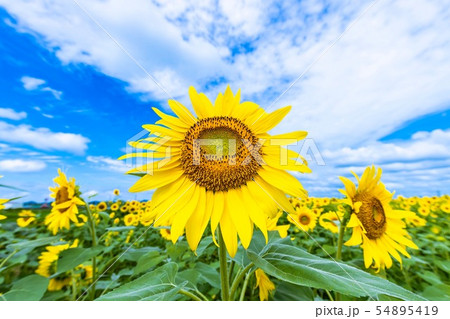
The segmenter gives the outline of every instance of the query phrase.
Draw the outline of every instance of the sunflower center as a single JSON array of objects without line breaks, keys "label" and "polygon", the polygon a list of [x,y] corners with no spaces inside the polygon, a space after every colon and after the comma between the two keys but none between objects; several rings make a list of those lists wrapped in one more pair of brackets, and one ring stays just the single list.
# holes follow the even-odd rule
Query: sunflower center
[{"label": "sunflower center", "polygon": [[306,225],[308,225],[310,223],[310,219],[309,217],[304,215],[305,216],[301,216],[299,220],[301,224]]},{"label": "sunflower center", "polygon": [[358,216],[366,231],[366,236],[370,239],[375,239],[381,237],[385,231],[386,227],[386,218],[384,209],[381,202],[375,197],[371,195],[365,194],[357,194],[355,198],[356,201],[361,201],[362,203],[359,211]]},{"label": "sunflower center", "polygon": [[[55,201],[56,205],[63,203],[69,200],[69,195],[68,188],[64,186],[62,187],[60,187],[56,194],[56,196]],[[68,207],[66,208],[59,209],[60,212],[63,213],[68,210]]]},{"label": "sunflower center", "polygon": [[255,177],[260,166],[259,161],[262,155],[260,146],[257,138],[249,128],[239,120],[231,117],[213,117],[203,119],[194,124],[187,132],[181,148],[181,161],[182,167],[186,175],[190,180],[211,191],[226,191],[230,189],[238,188],[244,185]]}]

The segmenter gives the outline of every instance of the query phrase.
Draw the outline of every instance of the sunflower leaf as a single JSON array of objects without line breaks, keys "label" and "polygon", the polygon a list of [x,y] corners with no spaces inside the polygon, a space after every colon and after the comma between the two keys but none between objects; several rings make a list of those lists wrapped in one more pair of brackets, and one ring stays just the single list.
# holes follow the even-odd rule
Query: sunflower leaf
[{"label": "sunflower leaf", "polygon": [[105,247],[98,246],[97,247],[87,248],[82,248],[80,247],[68,249],[61,252],[57,265],[57,274],[63,273],[72,269],[76,267],[86,261],[98,255]]},{"label": "sunflower leaf", "polygon": [[50,279],[34,274],[23,278],[17,281],[13,286],[11,290],[3,295],[4,299],[8,301],[39,301],[42,297],[47,289],[47,287]]},{"label": "sunflower leaf", "polygon": [[358,297],[367,296],[374,298],[381,294],[383,294],[405,300],[426,300],[421,297],[391,282],[358,269],[341,262],[337,262],[333,260],[319,257],[311,254],[300,248],[292,246],[289,239],[284,239],[271,242],[261,250],[258,249],[254,246],[250,246],[247,252],[249,258],[258,267],[268,274],[279,279],[290,283],[314,288],[332,290],[346,295]]},{"label": "sunflower leaf", "polygon": [[104,295],[97,299],[100,301],[139,301],[162,300],[173,300],[176,295],[185,284],[185,283],[178,285],[175,282],[175,277],[178,270],[178,267],[176,263],[168,263],[152,271],[145,274],[137,279],[123,285]]}]

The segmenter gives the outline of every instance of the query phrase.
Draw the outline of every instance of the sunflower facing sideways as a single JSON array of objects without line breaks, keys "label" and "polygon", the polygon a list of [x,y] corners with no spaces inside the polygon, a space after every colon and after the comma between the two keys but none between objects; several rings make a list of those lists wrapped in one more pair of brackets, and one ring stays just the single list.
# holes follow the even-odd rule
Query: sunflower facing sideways
[{"label": "sunflower facing sideways", "polygon": [[293,209],[285,194],[302,198],[306,197],[306,192],[299,181],[284,170],[297,171],[303,173],[311,172],[306,162],[299,154],[280,146],[293,143],[306,137],[307,133],[302,131],[270,136],[267,132],[276,126],[290,111],[290,106],[268,113],[256,104],[251,102],[240,102],[240,90],[234,95],[229,87],[217,97],[213,106],[208,98],[191,87],[189,93],[195,115],[177,101],[169,100],[168,104],[176,116],[168,115],[153,107],[153,109],[161,119],[154,125],[142,125],[151,133],[149,137],[130,143],[132,147],[142,150],[124,155],[119,159],[134,158],[161,159],[144,163],[127,173],[143,176],[130,188],[130,192],[140,192],[155,189],[151,203],[155,226],[171,226],[171,238],[174,244],[184,232],[191,249],[195,251],[209,221],[213,237],[219,225],[224,242],[230,256],[234,256],[238,246],[238,238],[245,249],[249,246],[255,224],[267,238],[267,218],[276,216],[279,207],[292,214]]},{"label": "sunflower facing sideways", "polygon": [[49,188],[52,193],[50,196],[56,200],[52,204],[52,209],[50,214],[45,217],[45,225],[47,225],[49,230],[55,235],[60,230],[64,228],[69,229],[70,227],[70,220],[75,223],[78,223],[77,215],[78,211],[77,205],[84,205],[83,201],[77,197],[77,189],[74,178],[71,178],[68,182],[66,175],[58,169],[59,176],[54,179],[54,182],[58,185],[54,187]]},{"label": "sunflower facing sideways", "polygon": [[405,228],[405,222],[401,219],[414,217],[414,213],[406,211],[392,209],[390,205],[393,195],[391,192],[387,191],[384,185],[380,180],[382,172],[380,167],[377,171],[373,165],[372,167],[367,167],[360,179],[356,174],[352,172],[358,181],[358,187],[351,181],[344,177],[339,177],[345,186],[345,190],[339,191],[347,197],[343,201],[352,207],[352,213],[349,221],[346,226],[353,229],[352,237],[344,244],[348,246],[361,245],[364,253],[364,262],[366,269],[372,266],[378,270],[392,267],[392,261],[391,256],[402,264],[400,253],[409,258],[410,256],[406,250],[406,247],[417,249],[419,248],[411,241],[410,237]]}]

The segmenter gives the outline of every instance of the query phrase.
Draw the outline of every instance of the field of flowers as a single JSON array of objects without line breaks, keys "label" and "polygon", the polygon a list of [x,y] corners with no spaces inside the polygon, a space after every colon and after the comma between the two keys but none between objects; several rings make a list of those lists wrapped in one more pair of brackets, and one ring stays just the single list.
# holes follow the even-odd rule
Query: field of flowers
[{"label": "field of flowers", "polygon": [[[221,300],[221,280],[218,250],[208,230],[194,253],[183,235],[173,244],[169,227],[151,227],[146,217],[152,202],[122,201],[116,189],[116,200],[79,206],[74,218],[63,222],[67,227],[55,232],[47,228],[51,209],[24,210],[20,209],[3,210],[0,232],[0,291],[3,300],[152,300]],[[344,246],[337,256],[340,220],[345,216],[346,205],[336,198],[310,198],[303,200],[291,198],[301,227],[281,212],[268,221],[269,243],[266,247],[262,233],[256,232],[247,251],[240,245],[234,258],[229,258],[227,268],[232,298],[238,300],[365,300],[373,298],[377,300],[416,299],[449,300],[449,227],[450,196],[441,197],[407,198],[398,197],[390,203],[391,207],[415,212],[405,220],[408,232],[418,248],[407,250],[411,258],[402,258],[388,269],[365,269],[362,248]],[[406,290],[393,286],[383,286],[382,277]],[[345,260],[342,270],[333,260]],[[352,277],[364,286],[359,286],[351,282]],[[344,242],[350,238],[348,230],[344,235]],[[407,294],[407,290],[416,294]]]},{"label": "field of flowers", "polygon": [[[290,106],[268,113],[253,102],[240,102],[240,92],[234,94],[229,87],[212,102],[192,87],[189,91],[195,115],[178,101],[168,100],[175,117],[154,109],[161,119],[154,124],[143,125],[150,135],[130,144],[135,150],[120,159],[146,159],[127,173],[140,177],[129,192],[154,191],[148,201],[122,201],[119,189],[114,190],[115,201],[97,202],[81,193],[74,177],[69,178],[60,169],[51,187],[52,207],[32,210],[8,209],[0,211],[0,291],[3,300],[348,300],[449,300],[449,226],[450,196],[415,198],[394,197],[381,181],[382,169],[370,166],[352,180],[342,176],[342,198],[311,198],[298,179],[287,172],[312,173],[307,161],[297,153],[282,146],[304,139],[308,133],[300,131],[276,135],[267,134],[290,112]],[[0,199],[0,210],[9,201],[15,199]]]}]

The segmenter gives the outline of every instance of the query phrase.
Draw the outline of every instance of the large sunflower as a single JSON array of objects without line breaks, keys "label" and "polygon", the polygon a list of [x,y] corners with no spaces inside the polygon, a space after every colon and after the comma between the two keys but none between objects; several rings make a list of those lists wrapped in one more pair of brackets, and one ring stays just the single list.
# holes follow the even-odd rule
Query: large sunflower
[{"label": "large sunflower", "polygon": [[306,193],[299,181],[284,170],[291,170],[304,173],[310,171],[305,161],[296,152],[280,147],[304,139],[307,133],[303,131],[271,136],[267,132],[276,126],[290,111],[290,106],[268,113],[256,104],[251,102],[240,102],[240,91],[235,96],[229,87],[215,99],[214,106],[204,94],[198,94],[192,86],[189,91],[195,115],[177,101],[169,100],[168,104],[177,116],[170,116],[153,107],[161,119],[154,125],[142,125],[151,133],[149,137],[130,143],[130,145],[145,152],[125,154],[121,159],[138,157],[157,158],[162,160],[148,162],[128,172],[132,174],[145,174],[131,187],[130,192],[138,192],[156,189],[152,198],[152,204],[155,226],[171,226],[171,236],[174,243],[185,231],[187,240],[192,250],[196,248],[209,221],[213,237],[219,224],[228,253],[234,257],[238,246],[238,236],[245,249],[250,245],[254,224],[263,232],[267,240],[267,218],[276,215],[279,204],[285,211],[294,212],[285,194],[297,197],[305,197]]},{"label": "large sunflower", "polygon": [[[57,271],[57,263],[61,252],[70,248],[78,247],[78,240],[75,240],[72,245],[68,244],[59,245],[53,246],[47,246],[45,251],[38,257],[39,261],[39,265],[36,271],[36,273],[47,278],[53,276]],[[57,291],[71,284],[71,273],[63,273],[54,278],[51,278],[49,282],[48,289],[50,291]]]},{"label": "large sunflower", "polygon": [[348,246],[359,245],[363,248],[364,254],[364,263],[366,268],[372,266],[378,269],[390,268],[392,264],[391,256],[402,264],[400,253],[408,257],[410,257],[405,247],[419,249],[411,240],[405,228],[406,226],[402,218],[414,218],[414,213],[408,211],[396,210],[392,209],[390,204],[393,194],[386,190],[385,186],[380,180],[382,172],[380,167],[377,171],[373,165],[372,167],[367,167],[360,179],[356,174],[352,172],[358,181],[358,187],[350,180],[344,177],[339,177],[345,186],[345,190],[339,190],[347,197],[343,201],[352,207],[352,213],[347,226],[353,229],[352,237],[344,244]]},{"label": "large sunflower", "polygon": [[50,187],[51,195],[49,196],[56,199],[52,204],[52,209],[50,214],[45,217],[45,225],[48,225],[48,229],[55,235],[59,230],[64,228],[69,229],[71,219],[74,223],[78,223],[77,215],[78,211],[77,205],[84,205],[84,202],[76,196],[77,191],[74,178],[71,178],[68,182],[66,175],[58,169],[59,176],[54,179],[54,183],[59,184],[55,187]]}]

